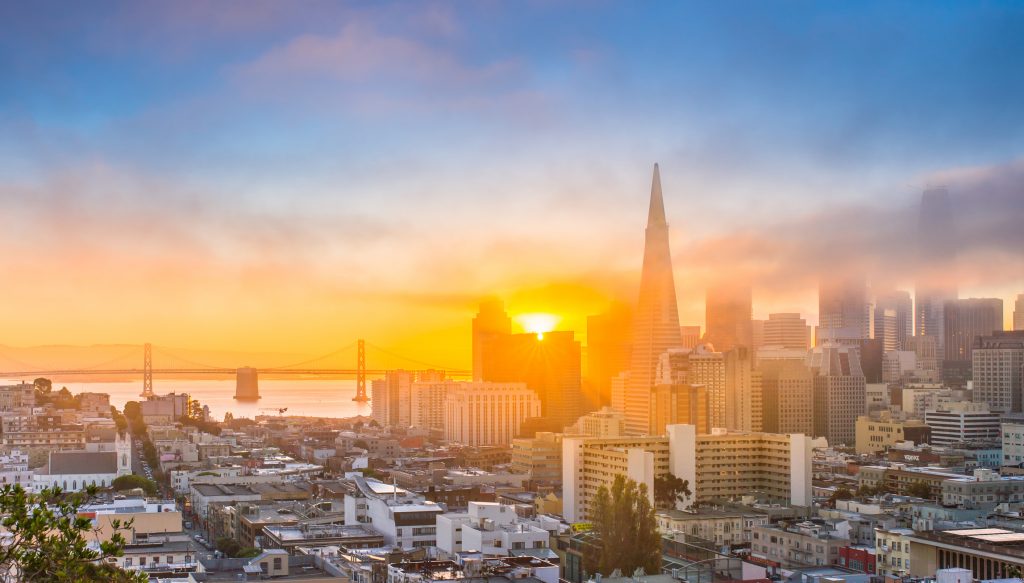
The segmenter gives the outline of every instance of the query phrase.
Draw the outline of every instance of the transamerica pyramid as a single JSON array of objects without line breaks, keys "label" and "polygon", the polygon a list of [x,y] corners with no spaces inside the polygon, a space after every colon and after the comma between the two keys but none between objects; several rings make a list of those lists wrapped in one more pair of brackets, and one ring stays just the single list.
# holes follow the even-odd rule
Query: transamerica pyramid
[{"label": "transamerica pyramid", "polygon": [[668,225],[665,214],[659,168],[656,163],[654,168],[638,302],[634,321],[633,342],[629,374],[625,388],[624,416],[627,433],[636,435],[648,433],[650,426],[652,394],[656,369],[660,355],[670,348],[679,348],[682,344],[669,241]]}]

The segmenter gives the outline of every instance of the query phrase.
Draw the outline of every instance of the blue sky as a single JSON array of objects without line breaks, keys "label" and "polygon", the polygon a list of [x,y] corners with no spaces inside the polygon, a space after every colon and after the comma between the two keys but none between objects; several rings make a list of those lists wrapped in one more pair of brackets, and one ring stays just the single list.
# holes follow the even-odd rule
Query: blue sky
[{"label": "blue sky", "polygon": [[[345,303],[370,291],[453,300],[447,311],[424,325],[437,327],[487,292],[510,297],[558,284],[598,291],[578,301],[595,308],[599,297],[628,296],[635,284],[651,164],[661,162],[685,320],[699,321],[705,283],[728,268],[755,281],[756,309],[813,309],[813,282],[822,260],[804,250],[820,246],[868,264],[879,280],[906,287],[906,252],[885,252],[906,243],[898,233],[913,230],[913,207],[927,183],[946,183],[965,215],[964,256],[977,258],[966,289],[1005,296],[1023,287],[1012,237],[1002,245],[972,237],[996,219],[1020,217],[1017,182],[1024,143],[1024,8],[1019,3],[867,2],[437,2],[255,2],[3,3],[0,12],[0,197],[5,235],[23,257],[9,272],[29,278],[64,268],[101,311],[124,303],[120,293],[158,304],[166,293],[97,265],[163,265],[190,298],[225,292],[226,281],[285,264],[328,295],[310,301]],[[749,243],[781,231],[800,234],[777,255],[751,258]],[[997,192],[994,216],[972,215],[967,202]],[[857,249],[876,228],[881,245]],[[271,292],[253,310],[280,299]],[[133,318],[153,315],[139,307]]]}]

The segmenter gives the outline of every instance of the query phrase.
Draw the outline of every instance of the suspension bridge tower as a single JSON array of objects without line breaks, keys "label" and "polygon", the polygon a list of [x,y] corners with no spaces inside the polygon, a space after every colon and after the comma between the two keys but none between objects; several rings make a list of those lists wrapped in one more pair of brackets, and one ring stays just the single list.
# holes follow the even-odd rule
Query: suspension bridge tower
[{"label": "suspension bridge tower", "polygon": [[149,398],[154,396],[152,381],[152,347],[150,343],[144,343],[144,350],[143,377],[143,390],[140,396],[144,398]]},{"label": "suspension bridge tower", "polygon": [[356,394],[352,401],[363,403],[369,401],[366,391],[366,370],[365,347],[365,340],[359,339],[357,345],[357,381]]}]

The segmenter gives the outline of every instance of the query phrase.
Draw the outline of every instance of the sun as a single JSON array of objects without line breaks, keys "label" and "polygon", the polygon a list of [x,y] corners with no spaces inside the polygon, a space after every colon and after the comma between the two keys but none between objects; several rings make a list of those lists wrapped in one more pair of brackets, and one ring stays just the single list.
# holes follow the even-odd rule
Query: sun
[{"label": "sun", "polygon": [[547,313],[528,313],[519,315],[515,317],[516,322],[527,332],[536,334],[539,339],[543,339],[544,333],[554,330],[557,325],[561,320],[559,316]]}]

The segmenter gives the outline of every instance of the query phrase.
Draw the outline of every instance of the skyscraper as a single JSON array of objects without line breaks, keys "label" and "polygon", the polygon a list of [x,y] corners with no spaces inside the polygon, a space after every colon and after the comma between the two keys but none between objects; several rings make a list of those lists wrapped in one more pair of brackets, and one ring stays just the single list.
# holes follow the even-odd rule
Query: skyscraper
[{"label": "skyscraper", "polygon": [[1015,300],[1013,318],[1013,330],[1018,330],[1016,331],[1024,330],[1024,294],[1018,294]]},{"label": "skyscraper", "polygon": [[810,330],[805,319],[801,317],[799,313],[770,313],[764,324],[764,335],[763,346],[769,348],[776,347],[781,348],[806,349],[810,348]]},{"label": "skyscraper", "polygon": [[669,233],[665,213],[659,169],[657,163],[654,168],[639,295],[634,321],[632,354],[624,401],[626,430],[633,434],[642,434],[648,431],[650,424],[652,393],[655,383],[655,374],[660,355],[670,348],[681,346],[680,328],[669,241]]},{"label": "skyscraper", "polygon": [[819,290],[819,324],[816,344],[820,345],[829,340],[844,344],[858,344],[860,340],[871,338],[873,334],[873,304],[869,301],[866,280],[862,275],[832,275],[821,279]]},{"label": "skyscraper", "polygon": [[692,349],[701,343],[701,327],[698,325],[682,325],[681,328],[682,347]]},{"label": "skyscraper", "polygon": [[581,413],[581,347],[571,331],[552,331],[540,335],[531,333],[496,336],[491,340],[483,362],[483,380],[497,383],[522,382],[537,394],[541,405],[541,414],[545,421],[542,425],[545,429],[561,431],[567,426],[575,423]]},{"label": "skyscraper", "polygon": [[948,191],[944,188],[932,188],[923,192],[918,225],[918,261],[916,277],[915,335],[935,337],[940,355],[944,350],[945,335],[943,325],[945,301],[957,298],[954,261],[956,240]]},{"label": "skyscraper", "polygon": [[1018,413],[1022,411],[1022,392],[1024,392],[1024,331],[998,331],[989,335],[981,336],[975,339],[972,355],[973,401],[987,403],[992,411]]},{"label": "skyscraper", "polygon": [[614,303],[608,310],[601,314],[591,316],[587,318],[586,380],[584,409],[590,411],[611,404],[611,389],[612,379],[629,368],[631,352],[632,313],[629,306]]},{"label": "skyscraper", "polygon": [[814,435],[826,437],[830,445],[846,444],[851,446],[855,441],[855,427],[857,417],[864,414],[866,407],[866,384],[860,361],[858,347],[838,345],[829,341],[812,349],[808,356],[808,363],[813,375],[814,398],[813,403]]},{"label": "skyscraper", "polygon": [[913,308],[913,302],[909,292],[901,290],[893,290],[876,295],[874,312],[875,316],[874,331],[874,338],[882,339],[885,350],[909,350],[909,338],[914,335],[913,328],[914,319]]},{"label": "skyscraper", "polygon": [[706,301],[706,331],[705,341],[709,343],[719,352],[727,352],[738,346],[752,347],[752,292],[749,286],[741,284],[718,284],[707,290]]},{"label": "skyscraper", "polygon": [[473,379],[478,381],[484,379],[482,374],[484,355],[487,350],[488,343],[497,336],[506,336],[511,334],[511,320],[505,312],[503,304],[500,300],[490,299],[481,303],[479,312],[472,322],[472,337]]},{"label": "skyscraper", "polygon": [[968,298],[970,299],[949,300],[944,303],[944,348],[943,352],[942,377],[945,382],[957,386],[965,386],[971,375],[972,350],[976,339],[982,336],[988,336],[1003,329],[1003,301],[998,298]]}]

